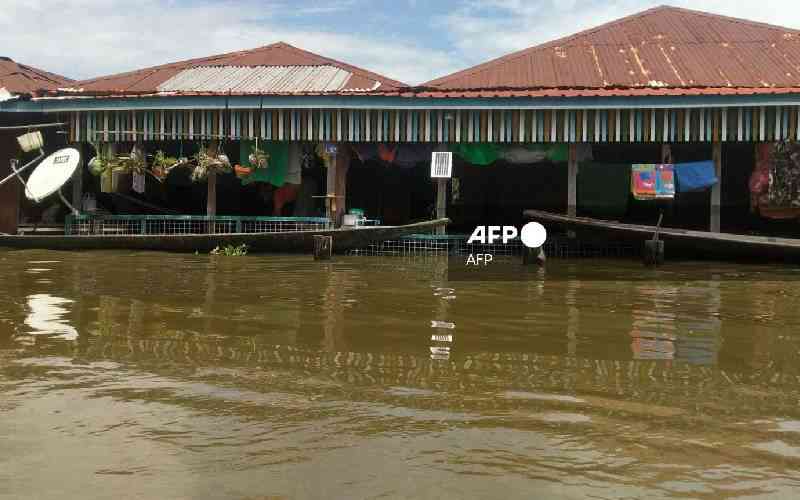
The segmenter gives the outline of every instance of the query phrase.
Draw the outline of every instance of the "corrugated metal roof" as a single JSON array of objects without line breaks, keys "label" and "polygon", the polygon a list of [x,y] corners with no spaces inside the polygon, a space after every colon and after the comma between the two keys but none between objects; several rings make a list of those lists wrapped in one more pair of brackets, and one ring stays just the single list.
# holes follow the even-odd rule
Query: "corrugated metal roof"
[{"label": "corrugated metal roof", "polygon": [[50,90],[68,84],[71,80],[62,76],[51,73],[18,63],[7,57],[0,57],[0,88],[4,88],[12,94],[30,94],[40,90]]},{"label": "corrugated metal roof", "polygon": [[617,89],[707,88],[712,89],[737,88],[800,88],[800,31],[771,25],[663,5],[577,34],[514,53],[424,84],[437,90],[540,89]]},{"label": "corrugated metal roof", "polygon": [[[242,86],[244,93],[301,93],[352,92],[368,90],[406,88],[405,84],[351,65],[315,54],[281,42],[259,48],[190,60],[77,82],[70,86],[73,93],[87,95],[130,95],[159,93],[168,82],[170,86],[185,86],[187,92],[197,92],[191,85],[206,85],[202,92],[209,93],[227,93],[233,81]],[[250,80],[258,75],[268,78],[267,82]],[[285,77],[278,82],[272,79],[276,73]],[[335,86],[335,90],[312,90],[320,87],[325,88]],[[338,78],[343,78],[346,73],[350,77],[338,84]],[[329,74],[333,80],[324,82]],[[186,72],[194,69],[199,70],[190,74]],[[274,90],[255,90],[262,87]],[[224,68],[216,72],[212,68]],[[308,68],[323,68],[316,71]]]},{"label": "corrugated metal roof", "polygon": [[[252,67],[230,66],[200,67],[185,69],[157,87],[159,92],[226,92],[248,94],[299,92],[333,92],[342,90],[353,74],[335,66],[322,65],[324,66],[260,66]],[[380,87],[380,82],[375,83]]]}]

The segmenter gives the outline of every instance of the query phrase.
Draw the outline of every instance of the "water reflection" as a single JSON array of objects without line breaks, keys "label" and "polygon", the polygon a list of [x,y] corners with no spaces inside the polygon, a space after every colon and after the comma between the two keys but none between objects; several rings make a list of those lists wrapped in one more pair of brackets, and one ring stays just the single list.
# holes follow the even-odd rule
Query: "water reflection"
[{"label": "water reflection", "polygon": [[[12,473],[0,487],[47,497],[36,477],[42,468],[65,471],[57,479],[66,499],[79,495],[78,477],[112,478],[135,497],[211,498],[400,496],[414,483],[413,496],[525,498],[534,490],[577,497],[674,497],[787,494],[800,486],[800,431],[800,335],[800,293],[785,283],[761,279],[781,269],[719,267],[719,274],[736,271],[735,280],[692,280],[694,265],[672,265],[673,279],[635,280],[640,264],[614,261],[551,262],[530,282],[448,283],[445,260],[343,258],[321,264],[304,257],[224,259],[153,254],[31,255],[47,273],[20,272],[11,252],[0,255],[0,276],[11,298],[0,304],[0,325],[17,324],[0,347],[0,467]],[[210,496],[213,484],[233,485],[230,492]],[[30,467],[34,457],[45,457],[40,467]],[[70,461],[63,450],[82,450]]]},{"label": "water reflection", "polygon": [[68,308],[74,301],[46,294],[37,294],[27,297],[27,303],[29,312],[24,322],[28,329],[27,333],[34,335],[46,335],[65,340],[76,340],[78,336],[78,330],[69,325],[65,317],[69,312]]}]

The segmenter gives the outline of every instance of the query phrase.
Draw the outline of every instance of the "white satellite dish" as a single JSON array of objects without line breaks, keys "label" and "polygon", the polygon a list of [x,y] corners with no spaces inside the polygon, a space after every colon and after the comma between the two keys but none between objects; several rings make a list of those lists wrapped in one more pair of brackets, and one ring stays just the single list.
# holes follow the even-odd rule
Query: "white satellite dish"
[{"label": "white satellite dish", "polygon": [[80,163],[80,152],[73,148],[64,148],[48,156],[36,167],[26,182],[26,198],[37,202],[57,192],[71,179]]}]

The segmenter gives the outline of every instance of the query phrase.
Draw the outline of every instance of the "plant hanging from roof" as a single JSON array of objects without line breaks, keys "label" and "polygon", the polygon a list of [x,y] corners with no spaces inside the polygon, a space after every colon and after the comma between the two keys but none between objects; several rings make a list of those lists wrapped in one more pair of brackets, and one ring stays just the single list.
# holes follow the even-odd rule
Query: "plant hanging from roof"
[{"label": "plant hanging from roof", "polygon": [[260,169],[268,167],[268,162],[270,157],[268,153],[259,147],[258,139],[257,137],[248,159],[250,164],[253,168]]},{"label": "plant hanging from roof", "polygon": [[110,174],[114,172],[121,173],[128,173],[132,172],[140,174],[144,174],[147,168],[145,151],[141,145],[135,145],[129,155],[110,155],[108,152],[108,145],[101,143],[94,143],[92,144],[96,151],[96,155],[89,161],[88,166],[91,173],[96,176],[100,176]]},{"label": "plant hanging from roof", "polygon": [[227,173],[231,171],[231,165],[228,157],[219,147],[217,143],[212,143],[206,147],[201,146],[199,152],[193,157],[197,164],[192,173],[192,181],[199,182],[205,181],[210,173]]},{"label": "plant hanging from roof", "polygon": [[153,176],[160,181],[163,181],[169,174],[172,169],[187,166],[189,165],[189,160],[184,157],[179,158],[168,156],[163,150],[157,150],[153,157],[152,170]]}]

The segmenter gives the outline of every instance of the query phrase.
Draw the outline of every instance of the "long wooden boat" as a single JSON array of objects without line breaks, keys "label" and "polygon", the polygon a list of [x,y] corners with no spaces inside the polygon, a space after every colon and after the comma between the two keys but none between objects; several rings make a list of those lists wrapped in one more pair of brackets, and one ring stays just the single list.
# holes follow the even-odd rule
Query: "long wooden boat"
[{"label": "long wooden boat", "polygon": [[312,252],[314,245],[313,235],[323,235],[332,237],[334,251],[339,253],[367,246],[373,243],[395,239],[407,235],[427,232],[450,223],[449,219],[444,218],[399,226],[368,226],[349,228],[279,232],[215,234],[147,235],[0,235],[0,248],[62,250],[143,250],[181,252],[208,252],[217,247],[247,245],[249,253],[270,252],[281,253]]},{"label": "long wooden boat", "polygon": [[[659,231],[659,239],[665,240],[665,253],[668,257],[674,255],[696,259],[747,259],[800,262],[800,239],[711,232],[661,227]],[[574,230],[581,236],[585,235],[591,238],[612,238],[641,245],[644,240],[653,238],[656,226],[631,224],[583,217],[576,217],[537,210],[524,210],[524,217],[539,222],[551,223]]]}]

